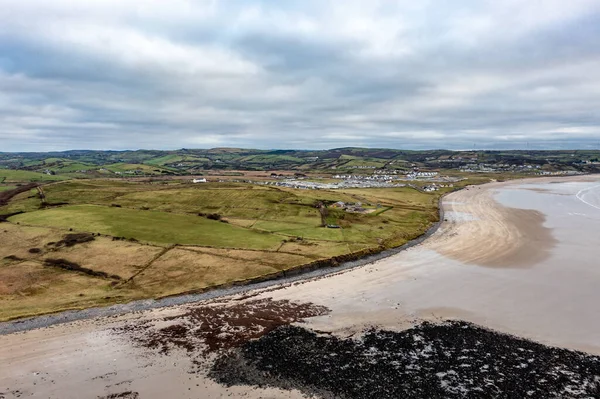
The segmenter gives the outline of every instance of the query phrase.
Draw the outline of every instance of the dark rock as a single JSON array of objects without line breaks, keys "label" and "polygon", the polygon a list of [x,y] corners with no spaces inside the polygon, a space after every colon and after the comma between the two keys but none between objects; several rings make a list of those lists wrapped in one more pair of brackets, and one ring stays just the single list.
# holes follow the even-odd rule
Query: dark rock
[{"label": "dark rock", "polygon": [[293,326],[280,327],[259,339],[246,343],[242,348],[221,356],[215,363],[209,375],[217,381],[227,385],[268,385],[288,389],[293,386],[309,394],[330,395],[337,398],[584,398],[598,398],[600,387],[600,358],[582,353],[545,346],[534,342],[482,328],[469,323],[456,321],[441,324],[425,323],[401,332],[370,330],[360,340],[321,336],[310,330]]}]

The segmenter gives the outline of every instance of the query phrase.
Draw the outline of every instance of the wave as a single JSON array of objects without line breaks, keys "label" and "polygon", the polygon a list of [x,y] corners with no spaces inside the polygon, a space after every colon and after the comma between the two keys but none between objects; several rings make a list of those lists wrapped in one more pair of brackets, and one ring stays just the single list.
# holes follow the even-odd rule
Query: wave
[{"label": "wave", "polygon": [[595,186],[590,187],[580,190],[576,195],[577,198],[584,203],[592,207],[600,210],[600,193],[593,190],[600,188],[600,184]]}]

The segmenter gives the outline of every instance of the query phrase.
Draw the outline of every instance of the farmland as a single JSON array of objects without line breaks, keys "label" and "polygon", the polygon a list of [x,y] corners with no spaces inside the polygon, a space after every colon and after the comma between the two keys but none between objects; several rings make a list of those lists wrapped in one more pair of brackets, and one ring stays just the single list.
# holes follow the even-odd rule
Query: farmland
[{"label": "farmland", "polygon": [[[0,226],[0,320],[71,309],[76,309],[208,289],[250,279],[275,276],[285,270],[350,254],[362,254],[400,245],[422,234],[438,217],[437,203],[440,193],[426,193],[406,187],[380,189],[306,190],[229,182],[201,184],[174,182],[135,182],[120,180],[85,179],[51,183],[16,194],[8,203],[0,208],[0,215],[15,214]],[[353,213],[331,206],[338,201],[359,204],[374,211],[370,213]],[[79,236],[86,238],[80,242],[72,239]],[[323,222],[336,228],[321,227]],[[327,211],[322,216],[319,204]]]},{"label": "farmland", "polygon": [[[467,185],[553,173],[590,173],[600,166],[598,151],[412,151],[381,149],[347,148],[317,151],[276,150],[272,151],[230,148],[204,150],[73,151],[50,153],[0,153],[0,320],[59,311],[202,291],[255,279],[273,278],[300,266],[325,266],[404,244],[425,232],[438,218],[437,200],[446,192]],[[321,183],[339,183],[349,178],[365,184],[333,187]],[[322,184],[318,190],[302,190],[297,182]],[[87,235],[84,241],[64,245],[79,234]],[[202,176],[209,182],[195,185],[191,179]],[[411,178],[420,173],[425,178]]]},{"label": "farmland", "polygon": [[[5,170],[33,173],[26,178],[48,181],[53,179],[146,176],[203,175],[217,171],[272,171],[283,170],[307,173],[358,173],[371,172],[377,169],[398,174],[411,172],[415,168],[422,170],[467,170],[472,172],[517,173],[536,174],[562,171],[590,173],[600,171],[600,150],[528,151],[483,151],[479,150],[463,151],[436,150],[416,151],[393,149],[361,148],[349,147],[326,150],[311,151],[295,150],[263,150],[232,148],[184,149],[169,151],[143,150],[131,151],[73,151],[46,153],[0,153],[0,181]],[[51,177],[39,176],[44,173]]]},{"label": "farmland", "polygon": [[26,181],[38,182],[42,182],[59,181],[68,179],[68,177],[53,175],[49,175],[37,172],[33,172],[24,170],[18,170],[0,169],[0,182],[6,183]]}]

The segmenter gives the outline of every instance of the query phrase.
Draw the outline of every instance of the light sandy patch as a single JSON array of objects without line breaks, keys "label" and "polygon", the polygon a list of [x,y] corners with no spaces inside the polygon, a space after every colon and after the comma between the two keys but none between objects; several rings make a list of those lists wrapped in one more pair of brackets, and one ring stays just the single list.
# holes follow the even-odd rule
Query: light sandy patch
[{"label": "light sandy patch", "polygon": [[167,357],[151,356],[133,348],[124,340],[117,339],[107,331],[105,320],[103,327],[88,323],[65,325],[49,329],[35,330],[24,335],[16,334],[0,337],[0,353],[2,357],[0,364],[0,392],[8,398],[22,397],[63,399],[102,398],[134,391],[143,399],[183,398],[202,398],[213,399],[226,397],[254,399],[294,399],[307,398],[298,391],[286,391],[272,388],[224,387],[208,379],[202,371],[190,373],[193,367],[188,356],[180,352],[174,352]]},{"label": "light sandy patch", "polygon": [[[551,230],[544,226],[545,217],[541,212],[534,210],[507,208],[497,203],[493,197],[494,189],[490,186],[485,188],[473,187],[448,195],[444,200],[444,209],[451,214],[471,216],[469,217],[449,217],[431,241],[427,241],[426,246],[444,255],[465,263],[494,267],[525,267],[537,264],[549,256],[549,252],[556,243]],[[494,186],[495,189],[502,187],[502,183]]]}]

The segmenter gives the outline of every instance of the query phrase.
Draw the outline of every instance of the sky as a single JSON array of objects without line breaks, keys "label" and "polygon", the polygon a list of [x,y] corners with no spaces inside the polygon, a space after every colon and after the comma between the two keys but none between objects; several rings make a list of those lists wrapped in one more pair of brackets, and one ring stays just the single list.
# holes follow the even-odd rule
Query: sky
[{"label": "sky", "polygon": [[600,0],[423,0],[419,1],[347,0],[168,0],[0,0],[0,151],[50,151],[76,149],[159,149],[236,147],[268,149],[320,149],[353,146],[415,149],[600,148]]}]

